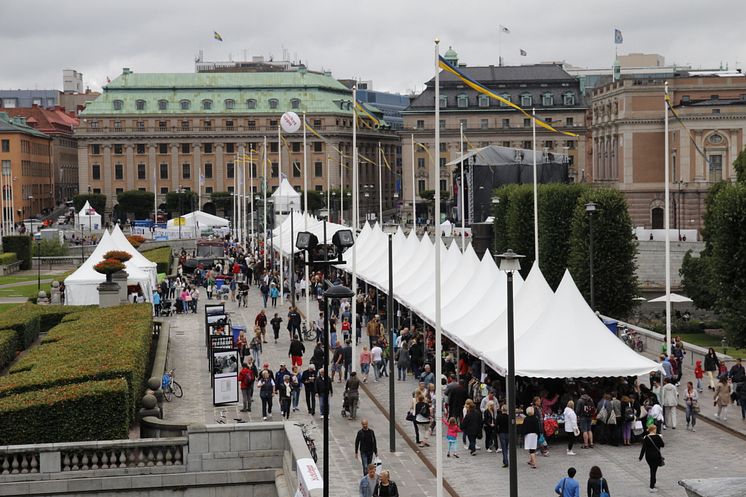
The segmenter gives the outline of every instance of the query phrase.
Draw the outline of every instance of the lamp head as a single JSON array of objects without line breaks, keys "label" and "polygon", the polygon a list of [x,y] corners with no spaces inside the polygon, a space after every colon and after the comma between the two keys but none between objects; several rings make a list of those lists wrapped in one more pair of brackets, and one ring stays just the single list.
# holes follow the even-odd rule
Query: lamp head
[{"label": "lamp head", "polygon": [[299,250],[308,251],[312,251],[318,244],[318,238],[313,234],[309,232],[299,232],[296,239],[296,246]]},{"label": "lamp head", "polygon": [[596,211],[598,206],[596,203],[592,202],[589,202],[585,204],[585,211],[591,213]]},{"label": "lamp head", "polygon": [[526,256],[520,255],[513,252],[512,249],[508,249],[505,253],[496,255],[495,258],[498,259],[499,269],[506,272],[511,272],[520,270],[520,259]]},{"label": "lamp head", "polygon": [[338,250],[338,254],[342,252],[346,249],[354,245],[354,239],[352,231],[348,229],[340,230],[334,233],[332,237],[332,244],[336,246]]}]

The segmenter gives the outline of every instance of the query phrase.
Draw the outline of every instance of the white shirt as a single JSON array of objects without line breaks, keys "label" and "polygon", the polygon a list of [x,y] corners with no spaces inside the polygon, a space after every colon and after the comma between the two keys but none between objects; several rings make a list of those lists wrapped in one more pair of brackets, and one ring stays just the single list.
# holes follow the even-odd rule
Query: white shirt
[{"label": "white shirt", "polygon": [[381,348],[377,345],[371,349],[371,358],[373,362],[381,361],[382,359],[382,354],[383,352]]}]

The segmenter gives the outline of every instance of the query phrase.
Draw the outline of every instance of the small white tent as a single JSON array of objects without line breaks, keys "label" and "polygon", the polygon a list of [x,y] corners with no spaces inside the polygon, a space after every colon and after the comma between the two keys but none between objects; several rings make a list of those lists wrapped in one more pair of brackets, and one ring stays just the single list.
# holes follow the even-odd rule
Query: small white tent
[{"label": "small white tent", "polygon": [[[203,228],[222,227],[229,226],[229,221],[223,218],[201,211],[194,211],[194,212],[181,216],[182,222],[182,227],[196,227]],[[167,221],[167,228],[178,228],[178,224],[175,223],[177,218]]]},{"label": "small white tent", "polygon": [[155,287],[157,280],[157,263],[149,260],[131,244],[117,224],[112,231],[110,236],[117,250],[121,250],[130,253],[135,266],[149,274],[151,286]]},{"label": "small white tent", "polygon": [[278,188],[272,193],[271,197],[274,202],[274,206],[275,214],[283,216],[288,214],[290,210],[301,210],[302,203],[300,194],[291,186],[287,179],[283,178]]},{"label": "small white tent", "polygon": [[[65,305],[99,305],[99,297],[97,286],[106,280],[106,276],[95,271],[94,266],[102,260],[105,253],[112,250],[120,250],[121,248],[116,246],[109,232],[105,230],[102,237],[91,255],[78,269],[64,280],[65,286]],[[150,275],[137,267],[133,258],[125,263],[128,276],[127,285],[140,285],[146,300],[151,301],[152,287],[150,283]]]},{"label": "small white tent", "polygon": [[102,230],[102,216],[96,212],[94,208],[91,207],[90,203],[86,201],[82,209],[77,213],[76,229],[85,231],[86,230]]}]

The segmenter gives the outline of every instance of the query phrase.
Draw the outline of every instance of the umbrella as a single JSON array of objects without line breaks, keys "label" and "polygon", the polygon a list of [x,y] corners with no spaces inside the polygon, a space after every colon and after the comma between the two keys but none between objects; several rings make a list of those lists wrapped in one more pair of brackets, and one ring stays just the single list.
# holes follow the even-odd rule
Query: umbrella
[{"label": "umbrella", "polygon": [[[674,293],[670,293],[670,301],[673,303],[689,302],[693,302],[691,298]],[[653,299],[649,300],[648,303],[666,302],[666,295]]]}]

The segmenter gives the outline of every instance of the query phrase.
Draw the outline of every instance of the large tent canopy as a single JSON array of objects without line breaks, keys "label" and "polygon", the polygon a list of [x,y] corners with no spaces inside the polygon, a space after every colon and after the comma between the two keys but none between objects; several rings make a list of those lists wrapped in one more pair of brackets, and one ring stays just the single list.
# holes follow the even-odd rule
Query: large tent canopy
[{"label": "large tent canopy", "polygon": [[115,246],[118,247],[117,250],[122,250],[131,254],[133,263],[137,268],[142,270],[149,274],[151,286],[154,287],[157,283],[157,263],[154,262],[148,259],[131,244],[117,224],[112,231],[110,235]]},{"label": "large tent canopy", "polygon": [[[324,222],[312,215],[305,214],[296,210],[292,210],[278,227],[272,230],[271,246],[276,250],[280,251],[286,257],[293,253],[301,252],[295,246],[295,240],[299,232],[306,231],[313,233],[319,241],[319,243],[323,243],[324,237]],[[339,224],[326,222],[326,231],[327,243],[331,243],[332,237],[339,230],[349,230],[349,228]]]},{"label": "large tent canopy", "polygon": [[177,218],[172,219],[167,222],[167,228],[178,228],[177,220],[181,219],[182,227],[198,227],[202,228],[223,227],[229,226],[229,221],[223,218],[201,211],[195,211]]},{"label": "large tent canopy", "polygon": [[291,210],[301,208],[301,203],[300,194],[291,185],[286,178],[283,178],[278,188],[271,194],[271,198],[273,198],[275,213],[286,214]]},{"label": "large tent canopy", "polygon": [[81,230],[98,230],[102,229],[102,216],[96,212],[94,208],[90,204],[87,200],[84,205],[77,215],[76,226],[75,228]]}]

